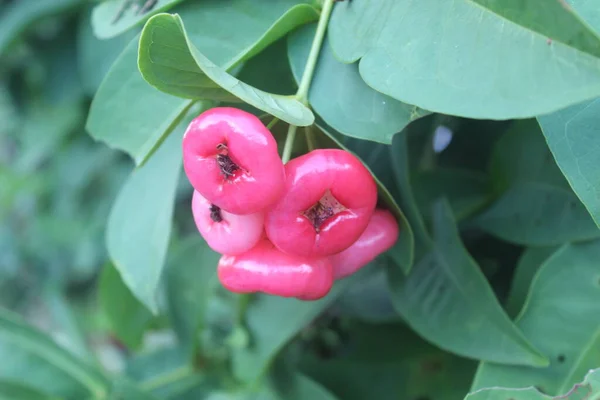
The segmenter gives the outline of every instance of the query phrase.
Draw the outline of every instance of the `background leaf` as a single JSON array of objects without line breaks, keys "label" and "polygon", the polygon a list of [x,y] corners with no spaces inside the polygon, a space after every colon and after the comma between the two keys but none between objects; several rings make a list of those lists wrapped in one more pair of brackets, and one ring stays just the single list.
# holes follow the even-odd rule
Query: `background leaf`
[{"label": "background leaf", "polygon": [[[571,10],[558,0],[543,5],[516,1],[483,0],[452,2],[437,0],[399,2],[392,0],[378,1],[362,0],[337,4],[330,23],[329,36],[335,54],[343,61],[348,63],[360,60],[359,68],[362,78],[373,88],[397,99],[433,111],[475,118],[503,119],[529,117],[558,110],[563,107],[598,96],[600,92],[600,38]],[[512,60],[509,67],[505,60]]]},{"label": "background leaf", "polygon": [[600,119],[597,114],[600,110],[600,98],[576,105],[545,116],[537,117],[546,138],[548,144],[560,169],[579,198],[583,203],[598,225],[600,222],[600,174],[595,166],[599,155],[598,149],[597,128]]},{"label": "background leaf", "polygon": [[440,347],[456,354],[476,359],[482,359],[498,363],[541,366],[547,363],[545,357],[528,342],[523,335],[512,323],[498,302],[485,278],[472,258],[463,247],[448,204],[441,200],[434,205],[433,218],[433,247],[418,260],[409,276],[405,277],[394,269],[388,269],[393,302],[397,310],[414,330]]},{"label": "background leaf", "polygon": [[[255,88],[240,81],[217,66],[196,48],[186,33],[182,19],[177,15],[161,14],[151,18],[146,24],[142,32],[138,62],[140,71],[145,79],[158,89],[182,97],[182,92],[179,86],[185,85],[186,94],[188,89],[197,85],[201,88],[191,97],[213,100],[231,100],[227,92],[247,103],[259,109],[269,113],[291,124],[302,126],[311,125],[314,121],[314,117],[309,109],[293,97],[271,94]],[[170,72],[165,75],[164,70],[168,68]],[[173,79],[176,83],[171,83],[166,79]],[[179,74],[172,70],[180,69]]]},{"label": "background leaf", "polygon": [[[349,65],[336,60],[326,39],[322,46],[309,94],[309,102],[328,125],[343,134],[357,138],[390,144],[393,135],[400,131],[411,121],[429,113],[411,105],[405,104],[378,92],[367,86],[359,75],[357,63]],[[296,82],[300,82],[310,50],[316,27],[316,23],[299,28],[290,35],[288,41],[288,55]]]},{"label": "background leaf", "polygon": [[58,398],[43,393],[35,389],[20,383],[9,381],[0,380],[0,398],[6,399],[17,400],[58,400]]},{"label": "background leaf", "polygon": [[525,306],[516,321],[517,325],[531,342],[550,357],[551,363],[547,368],[534,368],[496,365],[488,363],[481,363],[472,388],[482,388],[492,386],[515,387],[537,386],[542,392],[552,395],[559,395],[567,392],[572,385],[578,382],[589,369],[595,367],[600,349],[600,324],[598,319],[600,294],[597,267],[597,261],[600,254],[600,241],[593,241],[585,243],[566,245],[546,261],[535,276]]},{"label": "background leaf", "polygon": [[141,12],[143,6],[145,5],[146,1],[140,3],[135,6],[134,3],[121,0],[110,0],[102,2],[94,7],[91,24],[95,35],[101,39],[108,39],[119,35],[144,21],[149,17],[159,12],[164,12],[183,0],[157,0],[150,10],[145,12]]},{"label": "background leaf", "polygon": [[158,310],[156,295],[166,256],[170,236],[176,186],[181,169],[181,139],[186,126],[182,126],[179,130],[171,135],[147,163],[133,172],[121,190],[112,208],[108,223],[106,240],[109,253],[114,264],[125,283],[136,297],[150,310],[156,314]]},{"label": "background leaf", "polygon": [[112,332],[131,349],[137,349],[142,341],[144,332],[152,318],[152,315],[145,307],[131,292],[122,279],[119,273],[112,264],[108,263],[104,268],[99,283],[99,300],[103,311],[107,319]]}]

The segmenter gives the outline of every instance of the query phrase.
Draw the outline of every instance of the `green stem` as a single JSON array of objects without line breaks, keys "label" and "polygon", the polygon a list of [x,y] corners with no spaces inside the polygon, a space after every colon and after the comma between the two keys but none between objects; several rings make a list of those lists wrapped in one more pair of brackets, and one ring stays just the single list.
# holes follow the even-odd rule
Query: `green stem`
[{"label": "green stem", "polygon": [[279,119],[275,117],[275,118],[272,119],[267,126],[266,126],[268,130],[271,130],[279,121]]},{"label": "green stem", "polygon": [[290,160],[294,142],[297,129],[297,125],[289,125],[288,131],[283,151],[282,158],[283,163],[285,164]]},{"label": "green stem", "polygon": [[313,77],[317,61],[329,20],[333,7],[334,0],[325,0],[320,16],[316,33],[312,43],[308,59],[305,66],[304,72],[302,76],[296,96],[299,101],[308,106],[308,100],[307,100],[309,88]]},{"label": "green stem", "polygon": [[312,129],[312,127],[305,127],[305,134],[307,145],[309,151],[312,151],[316,149],[316,146]]}]

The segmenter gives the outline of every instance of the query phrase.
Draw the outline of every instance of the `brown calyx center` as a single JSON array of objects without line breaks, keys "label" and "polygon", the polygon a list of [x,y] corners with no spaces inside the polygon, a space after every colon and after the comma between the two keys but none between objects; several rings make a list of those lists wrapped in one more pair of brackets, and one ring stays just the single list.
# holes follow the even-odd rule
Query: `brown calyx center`
[{"label": "brown calyx center", "polygon": [[209,209],[210,211],[210,217],[213,221],[218,223],[223,221],[223,218],[221,212],[221,208],[213,204],[212,203]]},{"label": "brown calyx center", "polygon": [[303,215],[311,222],[317,233],[319,232],[322,225],[330,218],[346,209],[328,190],[316,204],[304,212]]},{"label": "brown calyx center", "polygon": [[223,176],[227,179],[233,177],[236,171],[241,168],[230,158],[228,148],[226,144],[220,143],[222,144],[217,145],[217,149],[219,152],[216,157],[217,163]]}]

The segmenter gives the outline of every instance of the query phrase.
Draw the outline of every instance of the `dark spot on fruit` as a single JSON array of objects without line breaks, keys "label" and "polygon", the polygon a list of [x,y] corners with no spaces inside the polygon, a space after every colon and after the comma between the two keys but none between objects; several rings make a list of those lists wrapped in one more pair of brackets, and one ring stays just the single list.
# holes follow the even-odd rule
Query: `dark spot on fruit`
[{"label": "dark spot on fruit", "polygon": [[564,363],[566,359],[564,355],[560,354],[559,356],[558,354],[557,361],[560,363]]},{"label": "dark spot on fruit", "polygon": [[221,209],[217,206],[213,204],[210,207],[210,216],[213,221],[218,223],[223,221],[222,215],[221,213]]}]

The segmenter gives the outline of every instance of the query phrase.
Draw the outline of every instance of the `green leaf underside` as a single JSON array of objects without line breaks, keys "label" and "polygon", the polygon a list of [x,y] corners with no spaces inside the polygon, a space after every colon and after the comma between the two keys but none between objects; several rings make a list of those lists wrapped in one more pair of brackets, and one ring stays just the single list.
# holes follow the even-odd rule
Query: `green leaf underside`
[{"label": "green leaf underside", "polygon": [[600,121],[600,98],[591,101],[579,104],[554,113],[549,115],[537,117],[549,146],[560,169],[577,195],[593,218],[600,227],[600,173],[597,167],[597,162],[600,156],[600,137],[598,133],[598,125]]},{"label": "green leaf underside", "polygon": [[106,240],[109,253],[114,264],[125,283],[136,297],[153,313],[157,312],[156,292],[162,272],[170,237],[176,186],[181,169],[181,140],[185,126],[180,128],[165,141],[152,158],[143,166],[133,171],[117,197],[109,217]]},{"label": "green leaf underside", "polygon": [[[386,254],[407,274],[412,267],[414,254],[414,237],[412,229],[407,219],[389,191],[373,173],[377,185],[379,200],[383,202],[394,215],[399,223],[400,229],[400,235],[398,240],[394,246]],[[345,146],[324,126],[318,124],[319,130],[324,134],[317,137],[320,148],[339,148],[347,151],[351,151]],[[366,167],[372,172],[367,164],[363,161]]]},{"label": "green leaf underside", "polygon": [[[309,102],[328,125],[345,135],[357,138],[375,141],[381,143],[390,144],[394,134],[400,131],[410,122],[429,113],[411,105],[402,103],[378,92],[366,85],[360,76],[358,70],[358,64],[345,64],[337,61],[334,57],[327,39],[324,40],[309,94]],[[310,50],[311,45],[316,29],[316,24],[310,24],[299,29],[290,35],[288,41],[288,55],[296,83],[300,82]]]},{"label": "green leaf underside", "polygon": [[504,400],[508,399],[513,400],[550,400],[554,399],[569,400],[589,400],[596,399],[598,394],[600,394],[600,370],[592,370],[586,375],[583,383],[576,384],[567,392],[557,397],[552,397],[542,393],[535,388],[511,389],[498,387],[483,389],[468,395],[464,400]]},{"label": "green leaf underside", "polygon": [[203,324],[207,306],[211,294],[210,285],[212,279],[216,274],[216,268],[220,255],[209,248],[199,234],[183,243],[168,262],[168,266],[165,272],[165,285],[169,315],[175,331],[183,346],[187,350],[192,350],[196,341],[196,332]]},{"label": "green leaf underside", "polygon": [[158,89],[177,96],[208,99],[222,101],[238,98],[255,107],[271,114],[286,122],[299,126],[311,125],[314,121],[314,117],[309,109],[297,100],[291,97],[271,94],[243,83],[217,66],[196,48],[186,33],[182,20],[178,15],[160,14],[151,18],[145,26],[141,37],[138,64],[143,77],[152,85]]},{"label": "green leaf underside", "polygon": [[408,277],[403,276],[392,269],[388,271],[390,288],[396,309],[420,335],[444,349],[466,357],[507,364],[543,366],[547,364],[545,357],[530,344],[510,320],[498,302],[486,279],[475,262],[463,247],[447,201],[441,200],[435,203],[433,211],[433,247],[419,259]]},{"label": "green leaf underside", "polygon": [[433,0],[411,0],[399,2],[394,0],[364,0],[337,4],[331,19],[329,35],[334,52],[342,61],[349,63],[360,59],[359,71],[368,85],[399,100],[433,111],[475,118],[504,119],[529,117],[554,111],[569,105],[598,96],[600,92],[600,39],[571,9],[564,0],[554,0],[543,3],[525,2],[518,0],[459,0],[455,1]]},{"label": "green leaf underside", "polygon": [[[93,137],[130,154],[138,165],[143,163],[177,124],[191,104],[191,100],[174,97],[157,90],[145,81],[138,70],[138,40],[133,40],[114,64],[99,89],[94,99],[86,127]],[[225,68],[238,64],[263,49],[299,24],[305,22],[306,6],[293,0],[274,0],[266,3],[243,0],[205,0],[201,2],[190,1],[173,8],[187,24],[187,36],[212,62]],[[222,21],[229,21],[225,26]]]},{"label": "green leaf underside", "polygon": [[518,387],[538,386],[545,394],[560,395],[568,391],[588,370],[597,366],[597,361],[600,356],[600,294],[597,265],[600,254],[600,241],[594,241],[585,243],[566,245],[549,258],[542,266],[534,279],[525,305],[516,322],[525,335],[542,351],[546,352],[551,360],[550,366],[544,369],[496,365],[485,363],[481,364],[473,384],[473,388],[482,388],[491,386]]},{"label": "green leaf underside", "polygon": [[149,17],[160,12],[164,12],[183,0],[157,0],[155,5],[151,9],[146,12],[142,13],[139,7],[129,7],[122,10],[120,18],[116,19],[122,8],[124,0],[109,0],[101,3],[95,6],[92,13],[92,25],[95,35],[101,39],[109,39],[121,34],[141,23]]},{"label": "green leaf underside", "polygon": [[4,310],[0,309],[0,357],[4,360],[11,360],[0,364],[0,377],[18,384],[31,385],[36,389],[60,397],[83,398],[87,396],[104,397],[108,391],[108,383],[105,377],[98,371],[80,360],[64,349],[60,347],[51,339],[47,335],[28,325],[16,315]]},{"label": "green leaf underside", "polygon": [[101,307],[113,332],[121,340],[130,348],[135,349],[141,344],[144,332],[152,317],[151,313],[144,306],[131,292],[122,280],[121,276],[112,264],[106,264],[100,278],[99,287],[99,299]]}]

